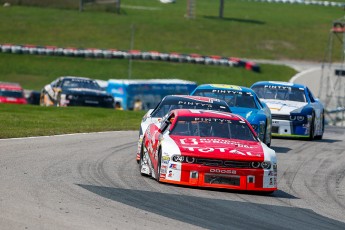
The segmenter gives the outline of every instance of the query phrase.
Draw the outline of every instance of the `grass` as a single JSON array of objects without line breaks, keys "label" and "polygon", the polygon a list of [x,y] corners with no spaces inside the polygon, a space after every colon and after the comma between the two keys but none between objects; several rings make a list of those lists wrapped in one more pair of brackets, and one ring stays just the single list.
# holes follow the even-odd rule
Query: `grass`
[{"label": "grass", "polygon": [[[68,75],[75,76],[82,76],[105,80],[117,78],[120,79],[128,79],[128,60],[102,59],[91,59],[67,57],[36,56],[32,55],[10,54],[0,53],[0,81],[12,81],[20,83],[24,88],[28,89],[39,90],[59,76],[64,76]],[[250,86],[255,82],[261,80],[269,80],[273,79],[287,81],[296,73],[293,69],[285,66],[269,65],[261,65],[261,73],[257,73],[239,68],[235,68],[223,66],[210,66],[197,64],[175,63],[170,63],[154,61],[133,61],[132,66],[132,79],[163,78],[173,78],[184,79],[194,81],[199,84],[208,83],[216,83],[233,84],[246,86]]]},{"label": "grass", "polygon": [[107,131],[122,130],[138,130],[140,126],[140,122],[144,112],[123,111],[108,109],[80,107],[69,107],[65,108],[47,107],[42,107],[30,105],[22,105],[0,104],[0,138],[26,137],[31,136],[53,135],[73,133]]}]

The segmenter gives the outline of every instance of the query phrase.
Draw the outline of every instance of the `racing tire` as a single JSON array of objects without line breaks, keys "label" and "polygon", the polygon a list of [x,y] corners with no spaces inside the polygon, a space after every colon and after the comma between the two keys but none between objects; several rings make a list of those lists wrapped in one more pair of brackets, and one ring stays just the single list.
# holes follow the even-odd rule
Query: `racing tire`
[{"label": "racing tire", "polygon": [[162,153],[161,148],[159,148],[158,155],[157,171],[156,176],[156,181],[159,182],[160,182],[160,178],[161,164],[161,159]]},{"label": "racing tire", "polygon": [[45,97],[45,93],[43,92],[41,92],[40,97],[40,106],[46,106],[45,103],[44,99]]},{"label": "racing tire", "polygon": [[315,115],[313,111],[312,115],[312,119],[311,123],[310,128],[309,138],[308,138],[311,142],[314,138],[315,126]]},{"label": "racing tire", "polygon": [[322,119],[321,120],[322,124],[321,125],[322,129],[321,127],[322,131],[322,134],[320,135],[315,136],[315,140],[320,140],[324,137],[323,136],[325,125],[324,111],[322,114]]},{"label": "racing tire", "polygon": [[56,102],[53,104],[57,107],[60,107],[61,105],[61,96],[60,92],[57,96]]},{"label": "racing tire", "polygon": [[[141,146],[140,155],[140,159],[137,161],[139,165],[139,171],[142,176],[147,176],[147,175],[141,172],[143,161],[144,151],[144,147],[143,145],[145,144],[142,144]],[[144,143],[144,139],[143,142]]]},{"label": "racing tire", "polygon": [[269,148],[271,145],[271,141],[270,143],[266,143],[267,127],[267,119],[266,121],[265,130],[264,137],[264,141],[263,141]]}]

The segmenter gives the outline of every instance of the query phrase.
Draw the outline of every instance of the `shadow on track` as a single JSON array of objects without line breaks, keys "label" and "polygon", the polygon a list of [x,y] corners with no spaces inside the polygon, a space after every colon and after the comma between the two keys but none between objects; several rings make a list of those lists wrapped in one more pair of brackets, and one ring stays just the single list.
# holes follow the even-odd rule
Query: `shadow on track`
[{"label": "shadow on track", "polygon": [[219,199],[215,197],[214,199],[191,196],[176,194],[169,194],[157,192],[126,189],[80,184],[78,186],[98,195],[111,200],[117,202],[166,217],[194,225],[209,229],[247,229],[252,227],[256,229],[345,229],[345,223],[337,221],[321,216],[310,210],[301,208],[277,206],[276,205],[260,204]]}]

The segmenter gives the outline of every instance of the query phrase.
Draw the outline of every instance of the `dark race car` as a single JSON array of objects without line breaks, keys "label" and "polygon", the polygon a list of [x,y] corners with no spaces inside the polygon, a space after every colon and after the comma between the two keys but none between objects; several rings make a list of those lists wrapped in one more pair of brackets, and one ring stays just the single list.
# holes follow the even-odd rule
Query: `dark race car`
[{"label": "dark race car", "polygon": [[139,160],[139,154],[141,146],[143,134],[148,126],[153,123],[157,124],[161,121],[162,117],[172,110],[175,109],[196,109],[211,110],[227,112],[231,112],[230,108],[225,101],[218,99],[205,97],[184,95],[168,95],[162,99],[160,103],[155,108],[148,111],[144,116],[141,123],[139,136],[137,156],[137,160]]},{"label": "dark race car", "polygon": [[92,79],[80,77],[67,76],[63,77],[60,77],[51,83],[45,86],[41,91],[40,101],[40,105],[45,106],[88,106],[110,108],[114,108],[114,98],[109,94],[103,91],[102,89],[96,81]]}]

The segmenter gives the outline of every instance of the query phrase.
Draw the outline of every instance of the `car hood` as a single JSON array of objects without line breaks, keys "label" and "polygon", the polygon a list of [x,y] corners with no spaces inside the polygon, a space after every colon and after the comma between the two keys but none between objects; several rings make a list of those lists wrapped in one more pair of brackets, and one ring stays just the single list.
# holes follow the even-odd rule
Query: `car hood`
[{"label": "car hood", "polygon": [[208,138],[204,137],[191,137],[171,136],[169,137],[173,140],[180,150],[181,153],[186,156],[214,159],[234,160],[243,161],[264,161],[264,151],[261,142],[253,141],[245,141],[234,139],[228,139],[212,137]]},{"label": "car hood", "polygon": [[236,107],[231,107],[232,114],[233,113],[241,116],[247,120],[251,123],[252,123],[252,122],[258,113],[259,110],[255,109],[246,108]]},{"label": "car hood", "polygon": [[82,95],[99,96],[110,96],[110,95],[103,91],[99,90],[90,89],[82,88],[72,88],[68,89],[64,89],[63,92],[65,94]]},{"label": "car hood", "polygon": [[268,100],[263,100],[270,109],[272,114],[290,114],[291,111],[298,109],[308,104],[305,102],[287,101],[278,100],[266,99]]}]

